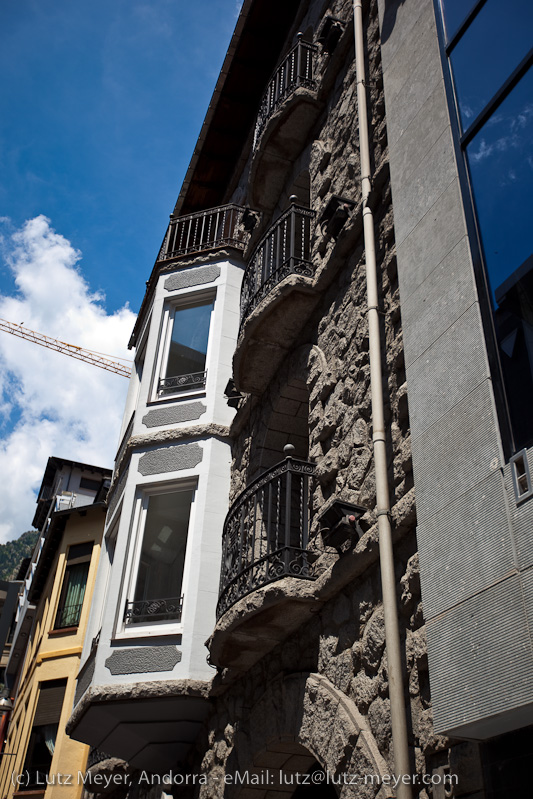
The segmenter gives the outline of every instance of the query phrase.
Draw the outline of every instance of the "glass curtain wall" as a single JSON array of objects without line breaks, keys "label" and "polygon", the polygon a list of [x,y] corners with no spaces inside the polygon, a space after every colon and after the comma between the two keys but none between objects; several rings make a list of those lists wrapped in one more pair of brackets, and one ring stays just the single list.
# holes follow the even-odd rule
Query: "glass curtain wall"
[{"label": "glass curtain wall", "polygon": [[461,145],[466,161],[488,286],[498,352],[513,437],[512,449],[516,450],[533,445],[533,256],[532,196],[533,192],[533,2],[529,0],[477,0],[439,0],[454,90]]}]

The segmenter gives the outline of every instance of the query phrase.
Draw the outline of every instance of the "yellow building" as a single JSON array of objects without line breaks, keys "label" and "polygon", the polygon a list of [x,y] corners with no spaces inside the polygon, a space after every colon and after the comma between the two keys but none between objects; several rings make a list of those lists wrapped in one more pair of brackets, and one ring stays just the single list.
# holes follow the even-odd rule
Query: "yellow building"
[{"label": "yellow building", "polygon": [[89,747],[70,738],[64,730],[73,705],[76,681],[94,585],[105,516],[104,499],[110,476],[109,471],[57,458],[50,458],[40,491],[34,525],[41,528],[42,534],[33,554],[19,600],[14,636],[5,676],[8,692],[15,699],[0,766],[0,798],[27,797],[34,799],[78,799],[82,794]]}]

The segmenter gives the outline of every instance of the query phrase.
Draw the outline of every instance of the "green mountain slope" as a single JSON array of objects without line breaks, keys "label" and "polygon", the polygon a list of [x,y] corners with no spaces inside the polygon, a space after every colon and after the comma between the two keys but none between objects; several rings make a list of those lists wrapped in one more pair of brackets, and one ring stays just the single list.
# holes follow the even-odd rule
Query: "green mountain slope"
[{"label": "green mountain slope", "polygon": [[14,578],[18,572],[22,559],[30,556],[32,552],[38,537],[38,532],[33,530],[23,533],[18,539],[0,545],[0,579],[9,580]]}]

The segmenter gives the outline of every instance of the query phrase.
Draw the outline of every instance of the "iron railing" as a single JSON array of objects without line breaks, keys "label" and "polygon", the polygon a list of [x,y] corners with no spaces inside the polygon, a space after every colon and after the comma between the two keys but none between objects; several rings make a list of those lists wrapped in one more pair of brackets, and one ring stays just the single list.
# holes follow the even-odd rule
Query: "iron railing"
[{"label": "iron railing", "polygon": [[183,597],[152,599],[133,601],[128,601],[126,604],[124,619],[127,624],[131,624],[152,621],[174,620],[179,622],[181,619],[183,603]]},{"label": "iron railing", "polygon": [[312,225],[315,213],[308,208],[293,203],[276,221],[267,232],[252,255],[244,275],[241,293],[241,324],[262,299],[282,280],[290,274],[295,274],[312,277],[314,272],[311,260],[310,246]]},{"label": "iron railing", "polygon": [[54,630],[72,627],[77,627],[79,624],[83,605],[83,601],[82,603],[63,606],[58,608]]},{"label": "iron railing", "polygon": [[222,566],[217,618],[243,596],[284,576],[294,576],[312,580],[307,552],[309,529],[309,481],[315,470],[315,464],[289,456],[255,480],[244,490],[233,504],[225,520],[222,541]]},{"label": "iron railing", "polygon": [[229,246],[242,250],[245,245],[245,230],[241,223],[245,208],[232,204],[222,206],[198,212],[172,219],[166,232],[160,252],[157,260],[160,261],[225,246]]},{"label": "iron railing", "polygon": [[255,150],[268,120],[284,100],[298,88],[302,87],[314,90],[317,86],[314,77],[314,60],[317,47],[310,43],[302,41],[300,33],[297,43],[288,53],[275,71],[268,84],[260,105],[254,133],[253,149]]},{"label": "iron railing", "polygon": [[168,394],[173,394],[178,391],[183,391],[195,389],[199,389],[205,387],[207,372],[201,372],[170,377],[160,378],[158,386],[158,392],[159,396],[164,396]]}]

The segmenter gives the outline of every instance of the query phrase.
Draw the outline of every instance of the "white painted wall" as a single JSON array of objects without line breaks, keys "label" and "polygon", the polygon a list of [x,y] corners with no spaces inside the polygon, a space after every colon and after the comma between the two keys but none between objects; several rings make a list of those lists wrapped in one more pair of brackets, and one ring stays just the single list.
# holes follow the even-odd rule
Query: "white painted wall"
[{"label": "white painted wall", "polygon": [[[106,536],[117,533],[112,565],[104,545],[99,567],[87,637],[82,658],[82,667],[91,650],[91,641],[101,627],[92,686],[108,685],[183,678],[210,679],[214,673],[205,660],[208,653],[204,645],[214,626],[220,571],[222,529],[228,506],[231,453],[229,441],[207,435],[203,437],[166,442],[149,442],[133,451],[121,499],[106,523]],[[240,292],[243,270],[240,264],[222,260],[218,265],[221,275],[210,283],[173,291],[163,288],[170,272],[160,276],[154,296],[150,320],[145,335],[139,342],[138,352],[145,356],[140,383],[130,389],[123,424],[124,432],[135,409],[132,436],[151,436],[174,430],[215,424],[229,427],[235,412],[227,404],[224,390],[232,374],[232,358],[238,333]],[[183,584],[184,603],[181,622],[123,625],[123,615],[126,601],[131,599],[135,576],[135,555],[144,531],[137,522],[142,491],[162,487],[196,485],[189,526]],[[171,304],[204,298],[215,297],[206,360],[207,381],[206,388],[163,399],[156,399],[154,386],[159,376],[166,321]],[[172,671],[112,675],[104,662],[116,650],[141,648],[154,644],[176,644],[183,655]],[[158,452],[164,447],[189,443],[197,443],[202,451],[202,461],[193,468],[143,475],[139,470],[139,461],[146,452]],[[143,417],[152,410],[200,401],[207,409],[198,419],[150,428],[143,423]]]}]

